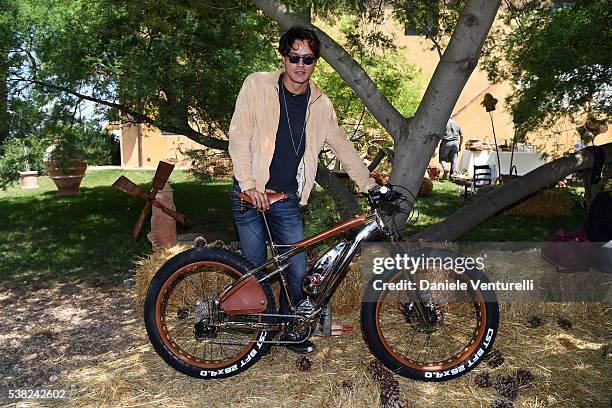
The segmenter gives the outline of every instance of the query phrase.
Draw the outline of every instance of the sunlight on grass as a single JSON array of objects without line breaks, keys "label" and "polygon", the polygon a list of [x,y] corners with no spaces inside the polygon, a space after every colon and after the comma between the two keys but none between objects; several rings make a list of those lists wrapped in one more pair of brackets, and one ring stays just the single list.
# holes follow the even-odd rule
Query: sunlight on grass
[{"label": "sunlight on grass", "polygon": [[[53,280],[64,280],[71,277],[98,279],[115,282],[124,278],[136,258],[150,252],[150,245],[145,236],[149,228],[146,223],[138,240],[134,241],[131,236],[132,229],[144,204],[142,200],[126,195],[110,186],[122,173],[148,191],[154,174],[154,170],[88,170],[79,196],[55,197],[56,188],[48,177],[39,177],[39,189],[23,190],[14,185],[0,193],[0,251],[3,255],[0,271],[0,278],[15,277],[21,279],[36,277]],[[229,203],[230,181],[203,184],[188,178],[184,171],[174,171],[170,179],[177,209],[188,217],[188,227],[179,226],[179,232],[195,232],[203,234],[209,242],[218,239],[229,242],[237,239]],[[577,228],[584,220],[584,210],[576,207],[569,217],[543,218],[499,215],[491,218],[461,239],[470,241],[545,241],[559,228]],[[435,182],[432,197],[420,198],[418,202],[419,214],[416,224],[406,231],[410,234],[444,219],[467,202],[459,195],[462,189],[449,182]],[[306,235],[321,231],[340,221],[334,202],[325,192],[315,189],[304,212]],[[362,207],[367,207],[362,197]]]}]

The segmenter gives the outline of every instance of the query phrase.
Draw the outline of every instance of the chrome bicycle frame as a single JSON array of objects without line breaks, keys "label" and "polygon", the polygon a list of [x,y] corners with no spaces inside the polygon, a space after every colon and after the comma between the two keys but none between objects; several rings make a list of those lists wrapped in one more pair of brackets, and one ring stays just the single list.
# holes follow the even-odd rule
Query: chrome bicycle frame
[{"label": "chrome bicycle frame", "polygon": [[[350,244],[337,259],[321,283],[319,293],[315,296],[304,298],[311,303],[312,315],[316,315],[329,301],[346,275],[351,261],[363,242],[378,233],[383,233],[387,236],[387,228],[377,209],[374,209],[372,213],[366,217],[360,230]],[[258,267],[251,270],[246,274],[223,291],[222,295],[251,275],[264,271],[274,264],[274,270],[266,273],[258,278],[258,282],[262,282],[280,274],[280,282],[287,299],[290,310],[295,313],[297,307],[290,293],[285,275],[282,273],[289,265],[286,261],[293,256],[305,250],[316,243],[305,246],[275,244],[263,210],[259,209],[263,218],[268,238],[268,244],[272,254],[272,258]],[[278,253],[280,248],[289,248],[286,252]],[[345,230],[333,234],[328,237],[337,235]]]}]

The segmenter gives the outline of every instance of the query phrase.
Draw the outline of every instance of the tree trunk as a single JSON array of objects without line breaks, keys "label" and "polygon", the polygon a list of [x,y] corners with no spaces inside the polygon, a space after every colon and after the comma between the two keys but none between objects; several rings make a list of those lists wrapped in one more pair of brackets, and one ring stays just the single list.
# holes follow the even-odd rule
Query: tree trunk
[{"label": "tree trunk", "polygon": [[342,218],[349,218],[361,212],[359,202],[346,184],[345,184],[320,162],[319,164],[316,176],[316,182],[330,194],[334,200],[336,207],[340,212]]},{"label": "tree trunk", "polygon": [[[463,207],[443,221],[416,234],[411,238],[433,241],[449,241],[456,240],[487,219],[510,205],[535,192],[577,171],[589,169],[594,165],[594,155],[587,149],[583,149],[575,154],[557,159],[538,168],[523,176],[513,180],[507,184],[493,190]],[[604,150],[606,163],[612,162],[612,142],[601,146]]]},{"label": "tree trunk", "polygon": [[7,75],[9,67],[8,60],[8,50],[1,50],[0,53],[0,147],[8,136],[9,132],[9,125],[10,117],[8,109],[8,98]]},{"label": "tree trunk", "polygon": [[[391,184],[397,184],[405,187],[415,196],[417,195],[424,173],[437,145],[443,134],[446,124],[457,101],[469,77],[476,66],[486,37],[495,18],[501,1],[481,0],[468,0],[445,50],[414,116],[406,128],[402,129],[400,139],[395,143],[393,168],[390,178]],[[396,217],[396,225],[404,225],[408,213],[406,212]]]},{"label": "tree trunk", "polygon": [[[253,0],[256,6],[286,29],[296,24],[313,29],[322,43],[321,54],[355,92],[370,111],[393,138],[395,151],[390,182],[404,186],[416,196],[427,166],[442,135],[451,113],[471,73],[476,66],[485,40],[502,0],[468,0],[462,13],[448,45],[437,67],[414,117],[407,120],[394,108],[367,74],[344,49],[325,33],[276,0]],[[401,214],[396,221],[400,226],[406,222],[407,214]]]}]

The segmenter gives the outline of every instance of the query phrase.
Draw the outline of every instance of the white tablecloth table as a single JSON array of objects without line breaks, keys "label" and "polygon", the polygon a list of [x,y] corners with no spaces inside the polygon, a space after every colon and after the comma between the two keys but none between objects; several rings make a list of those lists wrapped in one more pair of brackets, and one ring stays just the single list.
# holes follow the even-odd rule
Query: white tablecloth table
[{"label": "white tablecloth table", "polygon": [[[494,165],[493,172],[496,174],[492,175],[495,179],[497,170],[497,155],[495,151],[484,150],[482,151],[476,151],[462,150],[459,166],[460,171],[466,170],[470,176],[473,176],[473,171],[474,165]],[[516,167],[518,176],[524,175],[547,162],[539,154],[532,152],[515,152],[512,163]],[[501,174],[504,175],[510,174],[510,161],[512,152],[499,152],[501,168]]]},{"label": "white tablecloth table", "polygon": [[489,164],[489,158],[493,152],[489,150],[478,151],[462,150],[461,155],[459,166],[459,170],[462,172],[466,170],[471,178],[473,175],[473,170],[475,165],[485,165]]}]

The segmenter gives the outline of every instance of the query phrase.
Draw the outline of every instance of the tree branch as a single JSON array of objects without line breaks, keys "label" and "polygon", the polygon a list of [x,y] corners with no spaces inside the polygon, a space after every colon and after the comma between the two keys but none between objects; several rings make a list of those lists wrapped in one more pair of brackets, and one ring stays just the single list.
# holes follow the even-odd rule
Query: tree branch
[{"label": "tree branch", "polygon": [[187,124],[184,126],[176,126],[169,124],[161,123],[146,115],[128,108],[125,106],[114,102],[108,101],[78,92],[65,86],[61,86],[35,79],[20,78],[20,80],[59,92],[63,92],[77,97],[83,100],[87,100],[95,103],[116,109],[133,118],[135,122],[142,123],[146,123],[165,131],[178,134],[183,135],[196,142],[210,148],[220,150],[228,151],[228,142],[213,136],[203,134],[195,130]]},{"label": "tree branch", "polygon": [[440,61],[436,68],[414,117],[414,122],[419,122],[422,117],[430,123],[437,123],[440,127],[437,133],[420,135],[426,137],[437,137],[442,134],[443,128],[451,114],[454,104],[447,103],[449,100],[456,101],[461,93],[466,83],[477,64],[483,45],[502,0],[473,0],[467,2],[447,47],[444,52]]},{"label": "tree branch", "polygon": [[326,168],[324,163],[319,163],[316,175],[316,182],[328,192],[332,197],[343,218],[349,218],[360,213],[360,209],[358,201],[354,194],[350,191],[349,187],[345,184],[328,169]]},{"label": "tree branch", "polygon": [[340,76],[356,93],[368,109],[390,134],[395,141],[399,140],[399,136],[406,119],[393,106],[359,64],[340,45],[324,32],[284,5],[274,0],[253,0],[254,4],[267,15],[286,29],[297,25],[314,30],[322,45],[321,54],[325,59]]},{"label": "tree branch", "polygon": [[[392,161],[393,157],[393,150],[386,148],[380,148],[377,154],[372,161],[367,167],[370,172],[374,171],[386,156]],[[333,172],[337,178],[349,178],[348,173],[344,172]]]},{"label": "tree branch", "polygon": [[[428,228],[414,235],[410,238],[416,240],[420,239],[434,241],[450,241],[458,239],[485,220],[507,207],[576,171],[591,169],[594,163],[594,156],[587,148],[568,156],[560,158],[541,166],[521,177],[493,190],[460,209],[443,221]],[[604,150],[606,163],[612,162],[612,142],[601,146]]]}]

